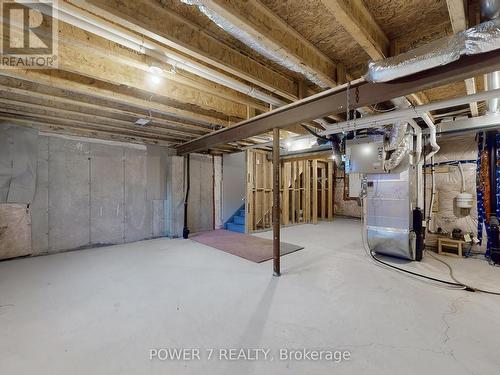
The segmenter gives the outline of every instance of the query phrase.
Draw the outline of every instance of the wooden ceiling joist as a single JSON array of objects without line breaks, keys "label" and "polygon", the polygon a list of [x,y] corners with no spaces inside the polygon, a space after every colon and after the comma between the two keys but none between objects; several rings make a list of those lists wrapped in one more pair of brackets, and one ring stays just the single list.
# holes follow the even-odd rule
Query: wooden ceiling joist
[{"label": "wooden ceiling joist", "polygon": [[[446,0],[449,15],[452,27],[453,33],[457,33],[466,29],[467,27],[467,23],[464,4],[463,0]],[[476,86],[475,79],[474,77],[467,79],[466,78],[465,83],[466,91],[468,95],[476,93]],[[476,102],[469,104],[472,117],[476,117],[479,115],[478,106]]]},{"label": "wooden ceiling joist", "polygon": [[336,65],[325,55],[257,0],[246,1],[242,0],[223,1],[219,0],[201,0],[203,6],[214,12],[220,17],[234,26],[238,29],[238,35],[244,34],[250,37],[254,44],[253,48],[261,48],[260,54],[270,53],[281,57],[283,62],[303,70],[305,74],[315,77],[319,81],[323,83],[323,88],[336,86]]},{"label": "wooden ceiling joist", "polygon": [[[249,100],[244,104],[239,103],[235,100],[240,94],[229,90],[223,97],[204,91],[203,83],[196,87],[196,82],[189,86],[184,83],[180,83],[175,80],[177,74],[162,73],[154,74],[150,72],[150,65],[157,64],[166,71],[171,70],[171,66],[154,61],[146,56],[138,54],[120,47],[114,43],[61,22],[59,22],[60,34],[58,51],[59,69],[96,79],[116,85],[123,85],[162,96],[166,96],[171,101],[186,105],[190,105],[201,110],[218,112],[236,118],[246,118],[246,104],[259,105],[255,101]],[[220,92],[228,90],[219,86]]]},{"label": "wooden ceiling joist", "polygon": [[218,40],[182,16],[160,5],[157,1],[151,0],[68,0],[68,2],[90,12],[136,32],[162,44],[173,48],[201,62],[208,64],[234,76],[245,80],[257,86],[290,100],[295,100],[297,96],[297,86],[293,80],[249,58],[243,54]]},{"label": "wooden ceiling joist", "polygon": [[324,4],[337,20],[352,37],[366,52],[372,59],[377,60],[389,55],[389,40],[364,4],[362,0],[321,0]]},{"label": "wooden ceiling joist", "polygon": [[34,128],[44,132],[64,135],[85,137],[105,140],[131,143],[160,145],[170,147],[174,144],[172,141],[160,139],[143,134],[141,135],[119,134],[112,130],[102,129],[91,129],[58,124],[51,122],[46,122],[38,118],[32,118],[24,116],[20,116],[0,113],[0,123],[13,124]]},{"label": "wooden ceiling joist", "polygon": [[132,90],[127,90],[102,83],[96,80],[74,77],[70,74],[58,71],[47,71],[31,70],[14,69],[10,70],[0,70],[0,77],[5,77],[27,82],[37,85],[46,89],[56,89],[62,97],[68,97],[73,98],[98,105],[102,105],[121,108],[128,108],[143,111],[147,113],[157,113],[179,119],[179,121],[186,120],[188,124],[192,122],[198,122],[206,127],[210,127],[210,125],[227,126],[230,124],[229,119],[224,119],[217,117],[199,113],[189,110],[177,108],[163,102],[159,101],[155,95],[150,95],[146,98],[140,97]]},{"label": "wooden ceiling joist", "polygon": [[37,104],[32,101],[26,102],[11,99],[11,97],[7,98],[0,96],[0,102],[2,105],[1,112],[7,109],[16,110],[21,114],[25,113],[33,116],[38,115],[48,116],[52,118],[56,118],[80,121],[84,121],[89,123],[113,125],[117,127],[117,131],[121,128],[144,132],[150,134],[155,134],[176,137],[179,141],[193,139],[196,135],[169,129],[157,125],[153,121],[143,128],[134,124],[134,122],[121,119],[115,117],[109,117],[94,113],[86,113],[70,108],[66,104],[65,108],[59,108],[52,106]]},{"label": "wooden ceiling joist", "polygon": [[84,103],[64,98],[54,97],[36,92],[17,89],[10,87],[6,87],[0,84],[0,97],[18,101],[23,103],[39,105],[46,107],[50,107],[62,109],[68,109],[76,113],[91,114],[95,114],[104,117],[123,120],[132,123],[136,122],[139,118],[146,118],[165,129],[187,135],[201,135],[211,132],[206,128],[192,127],[148,115],[147,113],[143,114],[96,105],[92,104]]},{"label": "wooden ceiling joist", "polygon": [[[390,50],[390,41],[365,5],[362,0],[321,0],[342,26],[373,60],[380,60],[389,56]],[[425,94],[421,93],[411,93],[407,98],[415,105],[421,105],[429,102]]]}]

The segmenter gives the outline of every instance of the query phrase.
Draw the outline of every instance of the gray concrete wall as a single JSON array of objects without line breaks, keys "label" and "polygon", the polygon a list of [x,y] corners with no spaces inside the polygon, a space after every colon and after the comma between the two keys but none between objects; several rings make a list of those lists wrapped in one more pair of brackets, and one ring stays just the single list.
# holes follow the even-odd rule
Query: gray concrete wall
[{"label": "gray concrete wall", "polygon": [[167,184],[166,188],[167,192],[167,200],[165,206],[165,221],[167,229],[167,235],[170,237],[181,237],[183,232],[184,212],[185,187],[184,174],[184,158],[179,156],[169,156],[167,160]]},{"label": "gray concrete wall", "polygon": [[225,223],[244,203],[243,199],[246,195],[246,181],[245,177],[246,173],[246,152],[241,152],[237,153],[223,155],[223,185],[222,189],[223,193],[222,206],[222,219]]},{"label": "gray concrete wall", "polygon": [[[344,179],[338,177],[335,181],[334,192],[334,215],[345,216],[350,217],[361,218],[361,206],[359,205],[357,200],[344,199]],[[336,176],[343,176],[344,172],[340,169],[337,169]]]},{"label": "gray concrete wall", "polygon": [[163,236],[170,234],[170,229],[166,220],[167,210],[167,186],[174,185],[169,179],[182,180],[182,169],[180,176],[169,172],[171,151],[166,148],[154,146],[150,147],[112,142],[96,141],[69,137],[47,136],[38,136],[37,175],[35,197],[31,207],[32,221],[32,254],[41,254],[101,245],[123,243]]},{"label": "gray concrete wall", "polygon": [[192,234],[193,233],[210,230],[214,229],[214,188],[213,181],[214,171],[213,158],[211,155],[191,154],[190,159],[190,189],[188,203],[188,226]]}]

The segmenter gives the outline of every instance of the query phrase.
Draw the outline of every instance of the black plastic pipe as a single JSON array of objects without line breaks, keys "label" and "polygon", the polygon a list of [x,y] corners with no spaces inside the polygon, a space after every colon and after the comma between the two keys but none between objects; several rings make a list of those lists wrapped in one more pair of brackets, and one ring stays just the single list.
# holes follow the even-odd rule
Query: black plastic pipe
[{"label": "black plastic pipe", "polygon": [[190,154],[187,154],[186,159],[186,191],[184,203],[184,223],[183,234],[183,238],[186,239],[188,238],[190,232],[188,226],[188,221],[187,217],[188,211],[188,202],[190,186]]}]

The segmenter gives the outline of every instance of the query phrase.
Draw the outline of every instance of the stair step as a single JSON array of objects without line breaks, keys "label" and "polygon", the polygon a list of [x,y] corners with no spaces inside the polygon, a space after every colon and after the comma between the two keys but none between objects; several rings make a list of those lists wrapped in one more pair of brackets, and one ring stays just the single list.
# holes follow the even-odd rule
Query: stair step
[{"label": "stair step", "polygon": [[241,209],[239,213],[239,216],[245,217],[245,212],[246,214],[245,209]]},{"label": "stair step", "polygon": [[234,216],[233,218],[233,222],[234,224],[243,225],[245,224],[245,217],[243,216]]},{"label": "stair step", "polygon": [[234,232],[244,233],[245,231],[245,227],[244,225],[240,225],[232,223],[227,223],[227,229]]}]

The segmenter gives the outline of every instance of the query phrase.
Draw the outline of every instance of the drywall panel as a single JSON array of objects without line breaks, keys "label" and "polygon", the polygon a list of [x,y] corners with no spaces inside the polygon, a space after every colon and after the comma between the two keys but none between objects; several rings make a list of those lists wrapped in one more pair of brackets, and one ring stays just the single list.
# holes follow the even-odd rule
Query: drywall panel
[{"label": "drywall panel", "polygon": [[18,204],[0,203],[0,259],[5,259],[28,255],[31,253],[31,223],[29,210],[27,204]]},{"label": "drywall panel", "polygon": [[49,252],[85,247],[90,245],[90,215],[89,187],[90,157],[89,144],[84,142],[59,138],[49,137],[49,144]]},{"label": "drywall panel", "polygon": [[125,242],[135,241],[152,237],[151,236],[152,231],[151,227],[152,209],[151,201],[147,205],[146,196],[146,151],[128,148],[125,148],[125,178],[124,182],[125,188]]},{"label": "drywall panel", "polygon": [[223,156],[222,194],[222,221],[225,223],[244,203],[244,199],[246,195],[246,181],[245,177],[246,173],[246,161],[245,152],[241,152],[239,153],[227,154]]},{"label": "drywall panel", "polygon": [[124,162],[123,160],[124,152],[122,147],[90,143],[91,167],[91,191],[90,195],[91,201],[91,231],[90,235],[92,245],[113,244],[124,242]]},{"label": "drywall panel", "polygon": [[49,138],[41,136],[38,139],[37,172],[36,188],[33,202],[30,207],[31,211],[31,228],[32,250],[32,254],[41,254],[47,252],[49,247],[48,230],[49,225],[48,220],[49,215],[48,208],[49,187],[48,172],[49,146]]},{"label": "drywall panel", "polygon": [[188,227],[192,233],[209,230],[213,230],[213,161],[212,156],[206,155],[190,154],[190,187],[188,203]]}]

